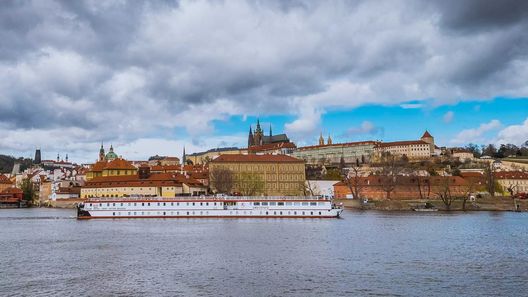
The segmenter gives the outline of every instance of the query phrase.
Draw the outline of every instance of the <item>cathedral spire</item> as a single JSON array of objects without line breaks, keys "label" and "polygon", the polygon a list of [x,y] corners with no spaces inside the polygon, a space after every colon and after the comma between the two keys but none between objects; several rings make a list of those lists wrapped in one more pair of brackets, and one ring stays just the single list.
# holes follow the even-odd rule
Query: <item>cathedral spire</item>
[{"label": "cathedral spire", "polygon": [[331,136],[329,135],[327,140],[327,144],[330,145],[333,143]]},{"label": "cathedral spire", "polygon": [[254,138],[251,125],[250,124],[248,139],[248,148],[254,145]]},{"label": "cathedral spire", "polygon": [[270,122],[269,131],[269,136],[272,137],[273,136],[272,131],[272,126]]},{"label": "cathedral spire", "polygon": [[324,145],[324,140],[322,132],[320,134],[319,141],[319,145]]}]

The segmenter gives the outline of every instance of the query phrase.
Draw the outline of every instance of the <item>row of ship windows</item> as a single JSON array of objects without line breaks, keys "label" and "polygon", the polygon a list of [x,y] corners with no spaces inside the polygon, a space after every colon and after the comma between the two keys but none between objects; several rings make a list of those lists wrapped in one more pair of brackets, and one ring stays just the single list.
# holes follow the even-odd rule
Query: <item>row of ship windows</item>
[{"label": "row of ship windows", "polygon": [[[127,212],[126,215],[130,216],[145,215],[149,216],[154,215],[163,216],[172,215],[181,216],[179,215],[185,216],[185,215],[189,216],[200,215],[209,215],[209,211],[181,211],[183,212],[178,211],[174,212],[175,211],[167,212],[149,212],[142,211],[140,212]],[[272,211],[274,212],[268,211],[261,211],[254,214],[261,215],[309,215],[314,215],[313,211],[307,212],[309,211],[298,211],[300,212],[294,211]],[[229,214],[232,215],[253,215],[253,211],[230,211]],[[113,212],[112,215],[117,216],[125,215],[125,212]],[[321,211],[315,213],[315,215],[322,215]],[[328,212],[331,210],[327,210]]]},{"label": "row of ship windows", "polygon": [[[311,206],[324,205],[324,202],[253,202],[253,206]],[[106,203],[106,207],[113,206],[138,206],[140,203],[136,202],[132,203]],[[185,205],[182,201],[181,205],[192,206],[200,205],[201,206],[206,205],[204,206],[209,206],[209,202],[192,202],[185,202]],[[156,203],[152,203],[152,206],[168,206],[168,205],[172,206],[177,205],[175,206],[180,206],[180,202],[170,202],[170,204],[166,202],[161,203],[160,202]],[[144,203],[146,202],[141,202],[141,207],[142,206],[151,206],[150,202]],[[93,207],[99,206],[98,203],[89,203],[88,206]],[[213,202],[212,201],[211,205],[216,206],[217,202]],[[105,203],[100,203],[101,208],[105,206]],[[224,204],[222,202],[218,202],[219,206],[221,206]]]}]

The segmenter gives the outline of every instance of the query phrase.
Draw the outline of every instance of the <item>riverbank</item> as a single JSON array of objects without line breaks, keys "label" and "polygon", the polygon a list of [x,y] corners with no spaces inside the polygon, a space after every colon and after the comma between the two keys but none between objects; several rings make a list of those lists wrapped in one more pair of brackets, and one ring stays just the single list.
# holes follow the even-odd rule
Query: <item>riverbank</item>
[{"label": "riverbank", "polygon": [[[446,210],[442,201],[438,199],[422,200],[371,200],[365,205],[360,203],[360,201],[352,199],[334,199],[335,204],[343,203],[344,208],[363,210],[394,211],[410,211],[414,208],[425,205],[427,202],[432,204],[436,208],[440,210]],[[466,211],[517,211],[516,205],[519,205],[518,211],[528,212],[528,200],[513,199],[509,197],[497,197],[493,198],[482,198],[478,199],[474,202],[466,201]],[[42,205],[42,207],[61,208],[71,209],[75,208],[77,204],[82,202],[84,199],[63,199],[55,201],[49,201]],[[462,200],[457,200],[452,203],[450,211],[462,211]]]},{"label": "riverbank", "polygon": [[[342,203],[345,208],[364,210],[395,211],[410,211],[414,208],[425,205],[425,203],[429,203],[439,210],[447,210],[444,204],[440,199],[416,200],[371,200],[366,205],[357,200],[349,199],[336,199],[334,203]],[[510,197],[492,197],[488,198],[480,198],[473,202],[471,201],[467,201],[465,211],[528,211],[528,200],[513,199]],[[452,211],[463,211],[463,202],[460,200],[456,200],[452,202],[450,209]]]}]

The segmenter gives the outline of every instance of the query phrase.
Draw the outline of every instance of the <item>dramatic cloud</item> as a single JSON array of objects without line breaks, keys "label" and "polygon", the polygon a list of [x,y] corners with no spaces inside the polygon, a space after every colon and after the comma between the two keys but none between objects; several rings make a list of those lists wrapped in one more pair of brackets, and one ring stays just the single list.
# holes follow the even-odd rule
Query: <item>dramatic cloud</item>
[{"label": "dramatic cloud", "polygon": [[500,121],[496,120],[489,121],[491,122],[481,124],[478,128],[473,129],[469,129],[463,130],[459,133],[456,136],[452,141],[453,144],[457,144],[480,143],[487,143],[487,139],[484,137],[487,132],[495,130],[501,127]]},{"label": "dramatic cloud", "polygon": [[[0,15],[0,140],[8,137],[14,143],[0,142],[0,152],[28,152],[41,145],[49,151],[62,149],[68,143],[76,143],[75,155],[82,156],[82,146],[93,147],[102,140],[121,144],[137,142],[141,139],[178,139],[176,145],[181,146],[183,142],[206,143],[205,138],[215,137],[214,121],[223,121],[234,115],[286,115],[296,117],[283,127],[296,141],[321,130],[321,116],[330,110],[352,108],[367,104],[400,105],[405,108],[422,106],[422,101],[433,102],[437,105],[465,100],[528,96],[528,22],[526,1],[331,1],[204,1],[71,1],[30,0],[26,1],[3,1]],[[37,137],[35,141],[19,141],[34,132],[51,137]]]}]

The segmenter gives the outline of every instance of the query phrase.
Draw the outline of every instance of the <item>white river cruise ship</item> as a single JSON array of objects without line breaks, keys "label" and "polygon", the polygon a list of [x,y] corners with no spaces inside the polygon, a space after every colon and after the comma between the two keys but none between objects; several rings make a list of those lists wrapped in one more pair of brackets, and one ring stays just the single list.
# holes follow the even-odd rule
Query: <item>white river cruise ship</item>
[{"label": "white river cruise ship", "polygon": [[333,204],[331,200],[326,198],[306,196],[279,196],[275,197],[245,196],[225,196],[221,197],[213,196],[191,196],[187,197],[164,198],[160,197],[138,197],[90,198],[77,206],[77,219],[112,218],[336,218],[340,216],[342,208]]}]

